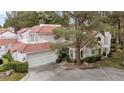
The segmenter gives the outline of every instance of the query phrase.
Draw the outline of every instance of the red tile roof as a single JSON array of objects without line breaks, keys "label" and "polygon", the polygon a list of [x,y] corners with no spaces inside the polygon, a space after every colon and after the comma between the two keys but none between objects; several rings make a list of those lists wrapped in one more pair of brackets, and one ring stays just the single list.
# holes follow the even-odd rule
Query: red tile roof
[{"label": "red tile roof", "polygon": [[35,33],[44,34],[53,34],[53,29],[58,28],[56,27],[60,27],[60,25],[48,24],[41,24],[43,25],[38,25],[34,26],[31,28],[24,28],[16,32],[19,34],[26,32],[27,30],[31,30],[30,34],[31,33]]},{"label": "red tile roof", "polygon": [[1,28],[0,30],[0,34],[1,34],[7,31],[14,33],[14,32],[11,31],[7,28]]},{"label": "red tile roof", "polygon": [[18,42],[17,39],[0,39],[0,46],[11,44],[14,44]]},{"label": "red tile roof", "polygon": [[[8,28],[0,28],[0,34],[4,33],[4,32],[8,31],[12,33],[13,33],[15,32],[10,31],[10,29]],[[17,33],[15,33],[15,34],[16,34]]]},{"label": "red tile roof", "polygon": [[40,26],[41,25],[35,26],[31,28],[33,30],[30,32],[35,33],[48,34],[53,34],[53,30],[58,27],[60,27],[60,25],[52,25],[46,24],[48,25],[44,25]]},{"label": "red tile roof", "polygon": [[21,34],[25,32],[31,28],[23,28],[20,30],[16,32],[19,34]]},{"label": "red tile roof", "polygon": [[60,25],[53,25],[48,24],[44,25],[40,25],[42,26],[38,25],[31,28],[33,30],[30,32],[34,33],[47,34],[53,34],[53,30],[58,27],[60,27]]},{"label": "red tile roof", "polygon": [[7,28],[0,28],[0,33],[7,30]]},{"label": "red tile roof", "polygon": [[31,44],[26,44],[21,42],[17,42],[19,43],[14,44],[12,48],[13,49],[10,49],[11,52],[18,51],[24,53],[30,53],[35,52],[44,51],[50,49],[49,46],[48,42],[43,43]]}]

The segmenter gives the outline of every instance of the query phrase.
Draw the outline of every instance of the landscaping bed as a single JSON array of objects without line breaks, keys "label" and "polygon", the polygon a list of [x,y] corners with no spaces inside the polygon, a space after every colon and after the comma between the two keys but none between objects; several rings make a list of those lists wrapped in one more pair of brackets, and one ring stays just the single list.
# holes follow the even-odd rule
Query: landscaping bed
[{"label": "landscaping bed", "polygon": [[27,73],[21,73],[15,72],[13,73],[9,76],[2,78],[0,78],[0,81],[17,81],[22,79]]},{"label": "landscaping bed", "polygon": [[66,70],[81,69],[83,70],[84,69],[92,69],[97,67],[93,64],[95,63],[87,63],[85,62],[80,65],[79,66],[74,63],[70,63],[66,62],[62,67]]},{"label": "landscaping bed", "polygon": [[122,64],[122,50],[121,49],[117,49],[115,53],[114,51],[112,54],[112,57],[109,57],[105,59],[103,59],[95,63],[96,66],[99,67],[111,67],[124,69],[124,66]]},{"label": "landscaping bed", "polygon": [[[83,61],[81,60],[83,62],[85,62],[80,65],[82,66],[77,66],[76,67],[75,62],[71,61],[70,63],[69,61],[62,66],[66,69],[77,69],[75,68],[84,69],[89,69],[94,68],[98,67],[96,68],[103,67],[111,67],[115,68],[124,69],[124,65],[122,65],[122,49],[117,48],[116,51],[112,52],[111,56],[107,58],[103,59],[100,59],[99,56],[97,61],[96,59],[98,58],[94,57],[93,57],[89,59],[91,60],[86,60],[90,58],[87,58],[84,60],[83,58]],[[89,63],[86,63],[87,62]]]},{"label": "landscaping bed", "polygon": [[12,58],[10,53],[6,53],[8,54],[3,55],[2,61],[3,59],[3,64],[0,65],[0,80],[3,81],[7,81],[5,80],[9,81],[13,80],[11,81],[15,80],[14,81],[22,79],[26,74],[28,71],[28,62],[22,62],[14,61]]}]

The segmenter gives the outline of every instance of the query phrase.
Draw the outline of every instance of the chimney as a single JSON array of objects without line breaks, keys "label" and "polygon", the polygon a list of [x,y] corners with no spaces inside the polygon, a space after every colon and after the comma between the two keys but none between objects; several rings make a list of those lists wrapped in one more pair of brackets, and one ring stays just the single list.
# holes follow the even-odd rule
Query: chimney
[{"label": "chimney", "polygon": [[15,28],[14,27],[10,27],[8,28],[11,32],[15,32]]}]

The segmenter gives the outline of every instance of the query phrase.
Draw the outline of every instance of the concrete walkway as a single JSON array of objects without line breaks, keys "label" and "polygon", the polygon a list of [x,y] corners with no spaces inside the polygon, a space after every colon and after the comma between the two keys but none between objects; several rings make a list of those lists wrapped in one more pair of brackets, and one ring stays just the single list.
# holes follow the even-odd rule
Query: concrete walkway
[{"label": "concrete walkway", "polygon": [[60,66],[62,65],[58,64],[54,63],[56,64],[50,64],[46,65],[33,68],[32,67],[29,71],[29,74],[23,80],[30,81],[117,81],[115,80],[119,81],[124,80],[124,71],[123,69],[109,68],[102,68],[92,69],[82,70],[78,69],[72,70],[65,70]]}]

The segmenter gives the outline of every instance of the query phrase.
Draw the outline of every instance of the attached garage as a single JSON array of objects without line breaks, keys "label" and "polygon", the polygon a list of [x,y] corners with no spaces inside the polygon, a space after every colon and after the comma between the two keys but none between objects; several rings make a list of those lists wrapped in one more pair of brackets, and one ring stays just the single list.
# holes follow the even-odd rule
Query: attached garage
[{"label": "attached garage", "polygon": [[29,63],[29,67],[32,67],[45,64],[51,63],[56,61],[57,57],[56,53],[53,51],[45,51],[43,52],[38,52],[27,54],[27,58]]},{"label": "attached garage", "polygon": [[[49,44],[48,42],[40,43],[31,44],[27,44],[20,42],[16,45],[14,46],[13,47],[11,50],[12,55],[15,60],[22,62],[28,61],[29,63],[29,67],[32,67],[41,65],[50,63],[55,62],[56,62],[57,57],[55,49],[54,51],[49,48]],[[14,56],[15,51],[16,53]]]}]

